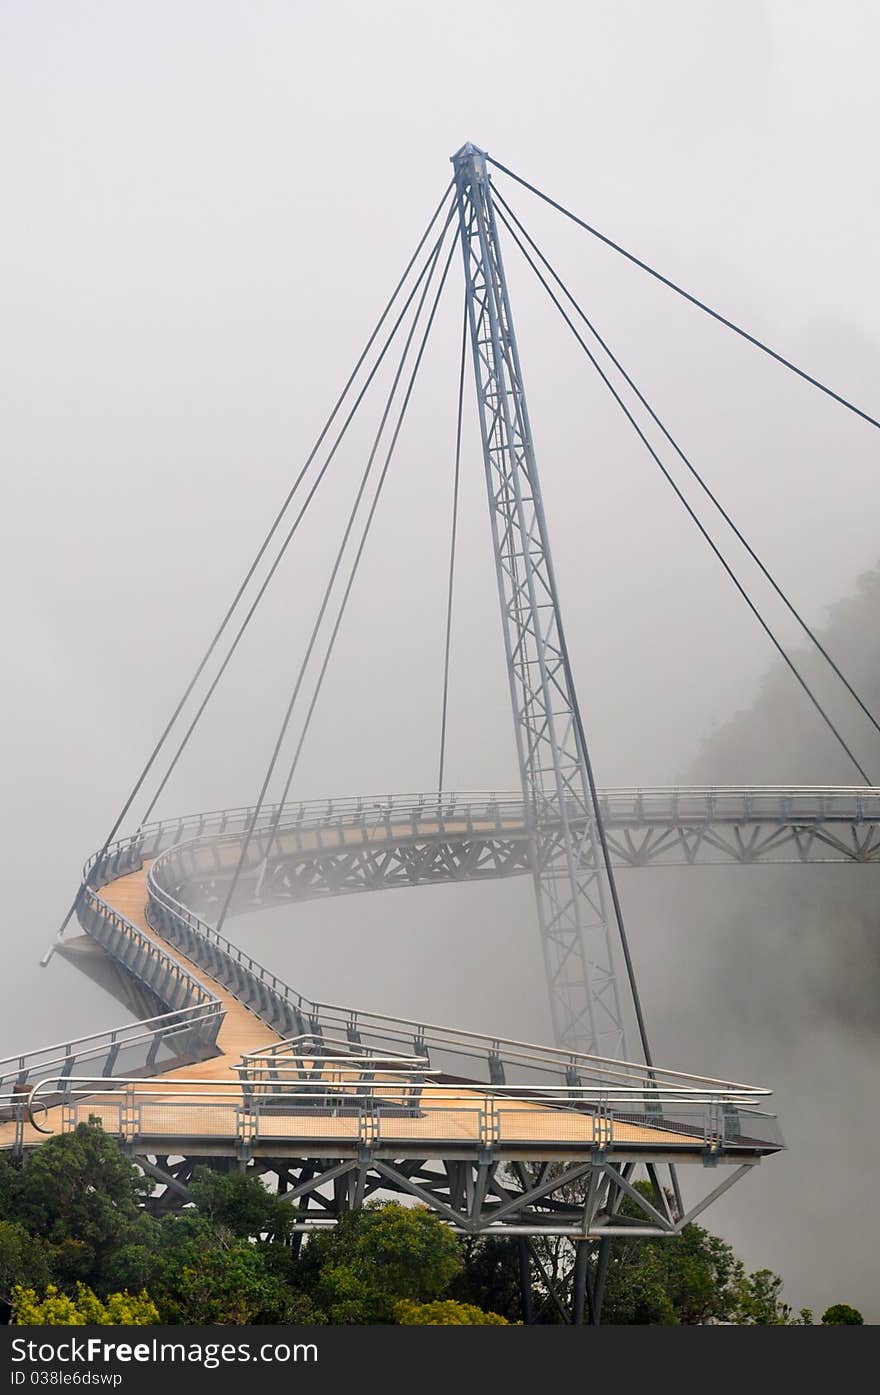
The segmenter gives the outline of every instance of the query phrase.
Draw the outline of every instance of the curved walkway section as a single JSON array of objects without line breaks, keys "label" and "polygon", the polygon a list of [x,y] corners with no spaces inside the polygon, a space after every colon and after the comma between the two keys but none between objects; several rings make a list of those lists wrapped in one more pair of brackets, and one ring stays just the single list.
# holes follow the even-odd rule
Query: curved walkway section
[{"label": "curved walkway section", "polygon": [[[83,927],[169,1010],[162,1016],[0,1062],[0,1146],[23,1148],[97,1110],[128,1141],[145,1148],[145,1122],[152,1118],[152,1143],[169,1151],[186,1123],[188,1150],[215,1150],[221,1138],[240,1155],[305,1140],[400,1148],[404,1138],[442,1141],[445,1152],[459,1144],[539,1149],[645,1149],[705,1158],[705,1153],[756,1157],[781,1146],[774,1120],[759,1109],[765,1090],[465,1032],[306,999],[212,928],[210,912],[229,886],[254,811],[235,809],[156,823],[115,844],[85,868],[78,912]],[[513,795],[482,794],[347,799],[264,809],[255,826],[233,908],[240,911],[319,895],[515,875],[529,870],[523,803]],[[860,788],[724,788],[691,790],[617,790],[602,792],[603,813],[615,858],[632,867],[661,862],[880,861],[880,792]]]}]

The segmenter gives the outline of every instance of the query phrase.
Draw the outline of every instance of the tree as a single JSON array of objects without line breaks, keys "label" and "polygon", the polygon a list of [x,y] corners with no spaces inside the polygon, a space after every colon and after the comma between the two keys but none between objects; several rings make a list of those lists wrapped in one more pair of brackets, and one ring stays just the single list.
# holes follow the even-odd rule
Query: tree
[{"label": "tree", "polygon": [[157,1324],[160,1319],[156,1306],[145,1292],[134,1295],[127,1292],[111,1294],[102,1302],[91,1289],[81,1283],[77,1285],[75,1298],[60,1292],[56,1286],[49,1284],[43,1298],[39,1298],[34,1288],[16,1287],[12,1296],[18,1325],[110,1325],[137,1326]]},{"label": "tree", "polygon": [[0,1324],[6,1325],[11,1321],[14,1307],[13,1292],[17,1286],[44,1288],[51,1278],[51,1253],[46,1245],[37,1238],[31,1236],[25,1228],[16,1222],[0,1220]]},{"label": "tree", "polygon": [[[802,1308],[796,1317],[782,1298],[783,1279],[766,1268],[750,1273],[728,1243],[697,1225],[689,1224],[677,1235],[653,1239],[616,1239],[612,1245],[601,1320],[608,1325],[699,1325],[718,1323],[745,1325],[811,1325],[812,1313]],[[465,1268],[449,1289],[450,1296],[517,1320],[520,1316],[518,1255],[514,1243],[495,1237],[479,1237],[461,1242]],[[573,1248],[567,1240],[538,1237],[533,1243],[559,1295],[570,1298]],[[534,1312],[540,1322],[561,1321],[543,1280],[533,1277]],[[638,1210],[629,1197],[620,1205],[621,1216],[637,1216]],[[635,1187],[654,1201],[653,1190],[647,1182],[637,1182]],[[577,1183],[570,1196],[577,1200]]]},{"label": "tree", "polygon": [[450,1296],[465,1305],[474,1305],[500,1315],[513,1324],[522,1320],[518,1252],[516,1244],[506,1237],[484,1235],[466,1237],[460,1241],[463,1264],[462,1270],[453,1280],[449,1288]]},{"label": "tree", "polygon": [[442,1296],[463,1264],[456,1236],[427,1209],[390,1203],[371,1207],[345,1216],[333,1231],[311,1237],[298,1270],[298,1282],[304,1291],[310,1292],[333,1324],[394,1323],[394,1305],[403,1298],[425,1303]]},{"label": "tree", "polygon": [[[500,1325],[522,1321],[518,1245],[493,1234],[460,1239],[427,1208],[379,1202],[343,1217],[335,1229],[310,1235],[299,1256],[288,1241],[299,1211],[270,1193],[257,1177],[198,1169],[191,1185],[192,1205],[158,1220],[142,1207],[151,1186],[101,1128],[89,1125],[44,1144],[22,1168],[0,1155],[0,1321],[8,1320],[13,1292],[28,1321],[60,1323],[157,1321],[180,1324],[330,1323],[335,1324]],[[693,1223],[676,1235],[653,1239],[618,1238],[612,1246],[602,1319],[609,1324],[687,1325],[719,1323],[754,1325],[812,1325],[813,1315],[805,1308],[795,1317],[782,1296],[782,1279],[767,1268],[749,1273],[730,1245]],[[533,1272],[533,1314],[542,1322],[562,1321],[550,1287],[565,1299],[570,1293],[574,1246],[564,1237],[539,1236],[532,1243],[547,1279]],[[861,1313],[846,1304],[835,1304],[822,1316],[823,1325],[861,1325]],[[628,1197],[620,1205],[621,1218],[639,1213]],[[573,1202],[579,1198],[577,1182],[567,1189]],[[653,1187],[635,1184],[656,1202]]]},{"label": "tree", "polygon": [[22,1170],[20,1164],[14,1163],[6,1151],[1,1151],[0,1156],[0,1218],[14,1219],[15,1207]]},{"label": "tree", "polygon": [[141,1283],[153,1296],[165,1322],[198,1325],[213,1323],[241,1324],[321,1321],[320,1315],[292,1291],[289,1282],[290,1250],[284,1246],[250,1242],[233,1233],[225,1224],[214,1222],[192,1208],[152,1223],[151,1245],[133,1244],[122,1248],[105,1270],[119,1283]]},{"label": "tree", "polygon": [[269,1192],[259,1178],[241,1173],[221,1173],[199,1166],[189,1186],[190,1195],[198,1211],[215,1225],[225,1228],[240,1238],[260,1238],[264,1236],[278,1240],[287,1238],[297,1215],[291,1206]]},{"label": "tree", "polygon": [[395,1322],[399,1325],[508,1325],[507,1319],[494,1312],[488,1312],[474,1305],[460,1302],[453,1299],[437,1300],[427,1303],[418,1303],[405,1299],[397,1302],[394,1307]]},{"label": "tree", "polygon": [[[313,1317],[303,1316],[304,1304],[292,1304],[292,1296],[284,1283],[270,1271],[259,1248],[246,1242],[237,1242],[228,1248],[214,1246],[201,1255],[197,1264],[184,1266],[177,1270],[166,1269],[166,1283],[157,1291],[164,1322],[192,1325],[224,1324],[245,1325],[313,1321]],[[291,1309],[296,1310],[298,1315],[292,1319]]]},{"label": "tree", "polygon": [[734,1320],[743,1325],[790,1325],[791,1307],[782,1300],[783,1279],[765,1267],[746,1276],[740,1286],[740,1297],[736,1307]]},{"label": "tree", "polygon": [[4,1180],[4,1206],[15,1210],[4,1218],[17,1220],[32,1234],[43,1236],[53,1252],[52,1270],[62,1283],[99,1283],[103,1262],[126,1240],[141,1218],[140,1208],[151,1187],[115,1144],[97,1125],[81,1124],[70,1134],[54,1136],[33,1152],[26,1166]]},{"label": "tree", "polygon": [[122,1230],[112,1250],[102,1253],[100,1261],[93,1268],[93,1287],[100,1293],[108,1293],[123,1289],[138,1291],[145,1288],[151,1291],[162,1243],[162,1223],[143,1211],[128,1227]]},{"label": "tree", "polygon": [[610,1263],[602,1320],[607,1325],[678,1325],[680,1319],[667,1286],[670,1266],[656,1248],[633,1241],[623,1241]]},{"label": "tree", "polygon": [[829,1307],[822,1316],[821,1323],[825,1325],[864,1325],[863,1315],[855,1308],[845,1303],[839,1303]]}]

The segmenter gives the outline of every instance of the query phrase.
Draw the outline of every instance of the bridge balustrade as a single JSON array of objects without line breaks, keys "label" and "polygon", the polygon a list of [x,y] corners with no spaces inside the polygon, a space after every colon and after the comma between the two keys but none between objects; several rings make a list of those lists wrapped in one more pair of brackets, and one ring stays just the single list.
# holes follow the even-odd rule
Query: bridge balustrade
[{"label": "bridge balustrade", "polygon": [[[284,846],[301,850],[317,842],[328,849],[347,847],[354,829],[365,838],[391,836],[404,826],[413,837],[525,830],[524,810],[520,796],[497,791],[365,796],[264,807],[255,822],[253,805],[157,821],[112,844],[86,865],[78,914],[86,927],[123,966],[168,1004],[165,1016],[0,1062],[0,1110],[12,1108],[13,1095],[55,1069],[69,1074],[96,1063],[106,1077],[142,1069],[150,1072],[173,1057],[212,1049],[223,1010],[213,993],[101,899],[100,887],[156,858],[154,873],[172,848],[181,868],[187,858],[208,860],[221,873],[237,858],[237,842],[253,822],[257,858],[266,857],[269,831],[277,821]],[[308,1030],[345,1039],[350,1046],[409,1051],[415,1042],[453,1076],[515,1081],[536,1072],[557,1080],[589,1079],[590,1065],[568,1053],[464,1033],[309,1000],[264,968],[187,909],[151,873],[150,912],[154,925],[286,1037]],[[795,842],[794,857],[813,858],[810,828],[823,840],[819,856],[860,861],[878,861],[877,835],[869,829],[880,822],[880,793],[860,788],[707,788],[700,790],[633,789],[601,792],[602,812],[611,830],[655,825],[672,831],[742,823],[780,825]],[[777,853],[783,834],[727,850],[718,843],[718,851],[741,861]],[[665,841],[650,845],[662,857],[669,847]],[[618,843],[635,863],[641,854]]]}]

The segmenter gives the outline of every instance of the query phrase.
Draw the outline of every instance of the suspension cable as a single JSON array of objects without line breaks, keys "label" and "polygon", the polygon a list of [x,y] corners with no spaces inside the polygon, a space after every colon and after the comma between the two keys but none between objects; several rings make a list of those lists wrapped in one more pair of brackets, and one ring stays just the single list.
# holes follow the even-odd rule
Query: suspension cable
[{"label": "suspension cable", "polygon": [[[267,549],[325,438],[435,224],[453,187],[454,180],[450,180],[391,295],[374,327],[306,460],[284,500],[234,595],[197,667],[161,733],[115,821],[104,840],[98,859],[103,857],[129,811],[237,608]],[[78,890],[57,932],[57,937],[61,938],[75,913],[79,902]],[[42,962],[48,963],[49,953]]]},{"label": "suspension cable", "polygon": [[[455,205],[451,203],[440,239],[434,251],[431,264],[404,346],[367,462],[309,641],[273,750],[253,812],[243,839],[238,861],[215,927],[218,933],[222,930],[235,890],[244,867],[254,831],[264,805],[268,789],[283,745],[305,674],[343,557],[372,468],[378,448],[394,399],[439,257],[442,243],[453,216]],[[281,809],[280,802],[273,825],[273,837]]]},{"label": "suspension cable", "polygon": [[876,730],[880,735],[880,724],[823,644],[750,544],[729,513],[640,390],[534,239],[530,235],[510,205],[496,189],[494,195],[592,334],[691,474],[790,613]]},{"label": "suspension cable", "polygon": [[465,375],[468,321],[467,298],[465,298],[458,391],[451,532],[446,614],[439,765],[438,782],[438,796],[442,794],[446,751],[451,635],[459,497],[464,385]]},{"label": "suspension cable", "polygon": [[268,859],[281,817],[317,703],[345,612],[381,493],[407,410],[455,250],[455,241],[453,240],[416,359],[387,455],[361,539],[317,680],[315,688],[274,819],[266,855]]},{"label": "suspension cable", "polygon": [[763,617],[719,548],[701,521],[583,338],[502,210],[499,214],[517,246],[611,394],[652,457],[688,514],[777,651],[867,786],[873,783],[836,726],[781,643]]},{"label": "suspension cable", "polygon": [[686,300],[832,399],[874,427],[880,428],[880,421],[816,378],[731,320],[726,317],[587,222],[499,161],[487,156],[490,163],[589,233]]},{"label": "suspension cable", "polygon": [[440,236],[435,242],[396,319],[331,448],[283,542],[223,660],[193,718],[142,818],[142,824],[146,822],[164,790],[206,708],[209,703],[283,558],[352,421],[377,373],[422,282],[433,266],[448,225],[448,220]]}]

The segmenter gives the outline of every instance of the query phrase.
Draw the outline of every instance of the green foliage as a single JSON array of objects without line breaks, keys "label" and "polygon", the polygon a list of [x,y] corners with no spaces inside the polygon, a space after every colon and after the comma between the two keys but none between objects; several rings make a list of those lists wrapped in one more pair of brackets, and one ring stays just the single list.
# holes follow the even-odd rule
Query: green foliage
[{"label": "green foliage", "polygon": [[313,1237],[306,1249],[301,1278],[306,1287],[311,1279],[317,1302],[333,1324],[393,1323],[395,1304],[402,1298],[426,1303],[442,1295],[463,1266],[457,1238],[428,1210],[391,1203],[347,1215],[333,1231]]},{"label": "green foliage", "polygon": [[[810,1310],[802,1309],[796,1318],[781,1296],[782,1280],[766,1268],[749,1274],[729,1244],[696,1224],[687,1225],[679,1235],[653,1239],[620,1237],[612,1245],[604,1298],[602,1322],[608,1325],[700,1325],[716,1323],[743,1325],[809,1325],[812,1321]],[[450,1296],[516,1320],[520,1317],[518,1259],[517,1248],[508,1240],[485,1237],[461,1242],[466,1267],[449,1288]],[[569,1242],[540,1237],[535,1243],[548,1273],[555,1274],[559,1291],[568,1289],[573,1255]],[[543,1323],[559,1320],[543,1281],[536,1282],[533,1292],[534,1305]],[[620,1207],[623,1216],[638,1216],[636,1204],[628,1198]],[[653,1190],[648,1182],[637,1182],[635,1187],[654,1202]]]},{"label": "green foliage", "polygon": [[459,1302],[453,1299],[437,1300],[427,1303],[416,1303],[403,1298],[394,1305],[395,1322],[399,1325],[508,1325],[507,1319],[494,1312],[488,1312],[474,1305]]},{"label": "green foliage", "polygon": [[0,1297],[8,1298],[16,1286],[42,1289],[49,1283],[51,1276],[51,1251],[42,1241],[30,1235],[24,1227],[16,1222],[0,1220]]},{"label": "green foliage", "polygon": [[199,1167],[188,1189],[198,1211],[214,1225],[227,1229],[233,1234],[242,1238],[258,1238],[265,1236],[276,1240],[288,1237],[296,1214],[291,1206],[270,1193],[258,1178],[241,1173],[217,1173],[205,1167]]},{"label": "green foliage", "polygon": [[127,1241],[131,1227],[140,1221],[140,1206],[150,1187],[113,1141],[97,1126],[82,1124],[72,1133],[53,1137],[32,1153],[24,1167],[4,1176],[1,1194],[5,1218],[18,1220],[31,1234],[44,1237],[52,1251],[52,1270],[61,1283],[98,1283],[103,1264],[118,1246]]},{"label": "green foliage", "polygon": [[634,1241],[623,1241],[611,1262],[602,1319],[607,1325],[677,1325],[680,1321],[673,1300],[667,1289],[670,1272],[675,1269],[657,1247]]},{"label": "green foliage", "polygon": [[[603,1308],[603,1322],[608,1324],[695,1325],[722,1323],[741,1325],[800,1325],[811,1319],[805,1309],[793,1320],[791,1307],[782,1301],[783,1279],[766,1268],[749,1274],[729,1244],[698,1225],[689,1224],[676,1236],[644,1240],[619,1240],[613,1245]],[[637,1215],[635,1204],[628,1200],[621,1207],[622,1214]],[[652,1200],[650,1184],[639,1182],[636,1188]]]},{"label": "green foliage", "polygon": [[834,1304],[827,1309],[823,1315],[821,1321],[823,1325],[863,1325],[864,1321],[862,1314],[855,1308],[847,1304]]},{"label": "green foliage", "polygon": [[603,1320],[611,1324],[703,1325],[707,1322],[734,1322],[740,1306],[745,1275],[742,1263],[727,1243],[699,1226],[691,1224],[676,1236],[654,1240],[618,1240],[613,1247],[606,1288]]},{"label": "green foliage", "polygon": [[185,1264],[179,1269],[165,1268],[165,1280],[156,1290],[165,1322],[191,1325],[225,1324],[244,1325],[289,1322],[290,1295],[285,1285],[268,1268],[259,1249],[245,1242],[238,1242],[225,1249],[215,1245],[201,1254],[197,1264]]},{"label": "green foliage", "polygon": [[287,1280],[291,1251],[280,1245],[254,1244],[192,1209],[152,1223],[150,1243],[125,1246],[107,1267],[106,1276],[128,1284],[141,1283],[153,1295],[165,1322],[192,1325],[274,1323],[321,1321],[319,1316],[292,1292]]},{"label": "green foliage", "polygon": [[427,1209],[391,1204],[362,1213],[364,1220],[352,1250],[350,1260],[354,1272],[362,1277],[380,1274],[383,1288],[399,1297],[410,1297],[420,1301],[432,1299],[444,1291],[462,1264],[456,1237]]},{"label": "green foliage", "polygon": [[742,1325],[791,1325],[791,1307],[782,1301],[783,1280],[769,1269],[760,1269],[745,1277],[739,1287],[739,1300],[734,1319]]},{"label": "green foliage", "polygon": [[6,1218],[13,1219],[21,1172],[21,1168],[18,1163],[14,1163],[6,1151],[1,1151],[0,1156],[0,1218]]},{"label": "green foliage", "polygon": [[461,1272],[453,1279],[448,1291],[451,1297],[466,1305],[476,1306],[504,1316],[511,1324],[522,1320],[517,1246],[507,1238],[489,1235],[485,1236],[467,1237],[460,1241],[463,1264]]},{"label": "green foliage", "polygon": [[[157,1220],[141,1206],[151,1186],[99,1126],[81,1125],[73,1134],[52,1138],[18,1167],[0,1154],[0,1298],[15,1295],[18,1321],[40,1323],[310,1324],[503,1325],[521,1321],[518,1248],[508,1239],[490,1235],[459,1240],[430,1210],[396,1203],[374,1204],[344,1217],[334,1229],[311,1235],[299,1254],[290,1239],[298,1210],[269,1193],[258,1177],[199,1169],[190,1185],[193,1205]],[[803,1308],[796,1318],[782,1297],[782,1280],[766,1268],[750,1274],[728,1244],[697,1225],[687,1225],[679,1236],[614,1241],[608,1273],[602,1321],[614,1324],[689,1325],[719,1322],[752,1325],[810,1325],[813,1315]],[[566,1240],[537,1239],[547,1271],[564,1288],[571,1266],[571,1246]],[[837,1304],[823,1314],[823,1324],[861,1324],[862,1316],[847,1304]],[[557,1321],[555,1307],[539,1282],[534,1297],[540,1321]],[[621,1213],[638,1213],[627,1199]]]},{"label": "green foliage", "polygon": [[[319,1312],[285,1281],[291,1253],[283,1246],[247,1243],[250,1233],[285,1237],[294,1217],[290,1209],[269,1194],[257,1179],[202,1171],[192,1186],[197,1208],[158,1222],[140,1208],[151,1186],[98,1127],[82,1125],[72,1134],[54,1137],[31,1155],[24,1169],[0,1172],[0,1198],[21,1220],[22,1234],[45,1234],[50,1272],[12,1272],[17,1283],[37,1291],[52,1277],[61,1291],[54,1294],[52,1312],[80,1302],[72,1295],[93,1291],[110,1302],[118,1291],[150,1292],[166,1321],[193,1324],[305,1321],[320,1320]],[[17,1253],[9,1256],[14,1265],[37,1262],[36,1251],[24,1254],[20,1235]],[[0,1234],[0,1274],[3,1262],[3,1238]]]},{"label": "green foliage", "polygon": [[91,1289],[79,1283],[73,1297],[59,1291],[55,1285],[50,1284],[41,1299],[33,1288],[16,1287],[13,1296],[17,1324],[22,1325],[107,1325],[138,1326],[153,1325],[159,1322],[159,1312],[147,1294],[113,1293],[102,1302]]},{"label": "green foliage", "polygon": [[144,1211],[136,1219],[121,1231],[117,1245],[110,1251],[102,1254],[100,1263],[93,1269],[93,1285],[100,1294],[127,1288],[132,1291],[139,1291],[144,1288],[150,1289],[161,1241],[162,1224]]}]

